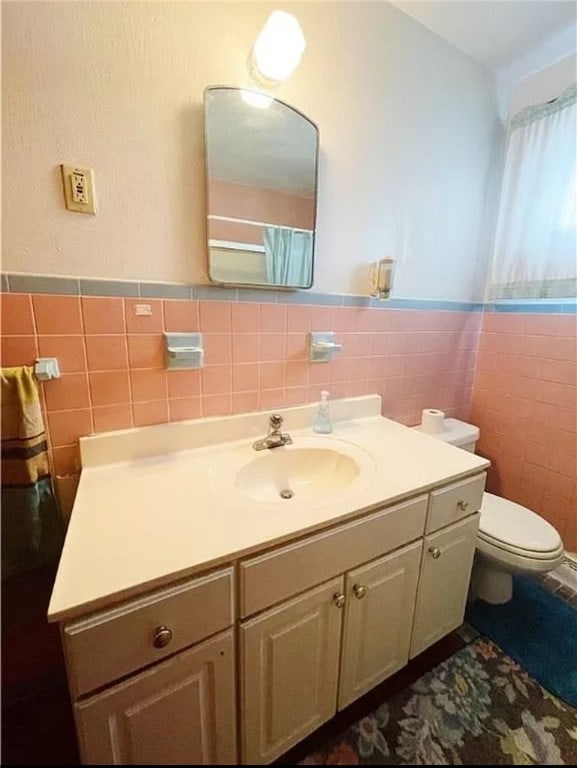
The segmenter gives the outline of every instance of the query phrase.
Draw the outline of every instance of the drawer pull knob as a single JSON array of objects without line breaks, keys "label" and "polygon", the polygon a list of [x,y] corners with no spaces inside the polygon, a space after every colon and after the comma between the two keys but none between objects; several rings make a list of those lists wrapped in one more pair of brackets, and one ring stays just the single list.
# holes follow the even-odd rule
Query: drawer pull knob
[{"label": "drawer pull knob", "polygon": [[172,638],[172,632],[167,626],[162,625],[156,628],[155,633],[153,644],[156,648],[164,648],[171,642]]},{"label": "drawer pull knob", "polygon": [[469,502],[465,500],[459,500],[457,504],[457,506],[460,510],[465,511],[467,510],[469,506]]},{"label": "drawer pull knob", "polygon": [[362,599],[365,597],[366,593],[366,587],[359,584],[355,584],[353,587],[353,591],[356,598],[358,599]]},{"label": "drawer pull knob", "polygon": [[439,559],[441,555],[441,550],[437,547],[432,547],[428,550],[433,559]]},{"label": "drawer pull knob", "polygon": [[346,598],[344,594],[338,592],[333,595],[333,601],[336,607],[339,608],[343,608],[345,604],[346,600]]}]

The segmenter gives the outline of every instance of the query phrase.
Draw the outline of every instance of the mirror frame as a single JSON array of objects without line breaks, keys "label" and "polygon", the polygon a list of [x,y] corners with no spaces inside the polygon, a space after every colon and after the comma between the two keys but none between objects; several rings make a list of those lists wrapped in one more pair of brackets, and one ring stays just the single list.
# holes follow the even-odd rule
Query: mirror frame
[{"label": "mirror frame", "polygon": [[251,88],[242,88],[237,86],[223,85],[212,85],[206,87],[203,92],[203,121],[205,200],[205,234],[207,265],[207,274],[211,284],[221,287],[262,289],[263,290],[281,290],[290,291],[309,290],[314,286],[315,268],[318,193],[320,142],[320,132],[317,124],[301,111],[293,106],[275,97],[271,97],[272,101],[277,102],[296,113],[307,121],[315,129],[317,139],[316,144],[314,176],[315,176],[315,203],[314,208],[312,258],[310,283],[305,286],[293,286],[258,283],[223,281],[214,279],[211,273],[210,249],[208,233],[209,201],[208,142],[207,96],[209,92],[214,90],[251,91],[258,92]]}]

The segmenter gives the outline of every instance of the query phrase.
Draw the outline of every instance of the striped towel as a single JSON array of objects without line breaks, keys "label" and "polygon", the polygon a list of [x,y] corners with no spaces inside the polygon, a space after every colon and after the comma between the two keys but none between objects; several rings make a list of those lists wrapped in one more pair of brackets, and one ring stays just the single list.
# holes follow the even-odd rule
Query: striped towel
[{"label": "striped towel", "polygon": [[0,375],[2,400],[1,405],[1,423],[2,431],[1,452],[2,474],[2,579],[47,564],[59,556],[63,538],[63,529],[54,495],[48,461],[47,444],[37,384],[32,367],[2,368]]}]

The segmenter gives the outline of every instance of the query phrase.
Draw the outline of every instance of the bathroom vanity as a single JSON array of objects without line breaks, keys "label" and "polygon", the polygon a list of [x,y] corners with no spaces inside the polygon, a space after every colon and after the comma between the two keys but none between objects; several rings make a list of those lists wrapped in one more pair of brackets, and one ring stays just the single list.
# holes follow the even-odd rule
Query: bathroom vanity
[{"label": "bathroom vanity", "polygon": [[[263,764],[271,762],[341,710],[463,622],[487,461],[380,417],[380,397],[372,396],[334,402],[335,434],[317,438],[310,429],[311,405],[282,411],[294,445],[256,455],[251,442],[265,432],[268,412],[102,434],[82,440],[83,472],[48,616],[60,622],[82,759],[87,764]],[[292,499],[279,496],[284,484],[294,487]]]}]

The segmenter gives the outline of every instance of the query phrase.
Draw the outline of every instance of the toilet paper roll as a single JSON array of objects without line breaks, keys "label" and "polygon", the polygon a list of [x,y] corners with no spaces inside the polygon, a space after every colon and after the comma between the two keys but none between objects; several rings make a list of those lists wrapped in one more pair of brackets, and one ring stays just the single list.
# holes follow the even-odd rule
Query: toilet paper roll
[{"label": "toilet paper roll", "polygon": [[421,429],[422,431],[429,434],[437,434],[443,431],[443,428],[445,416],[444,412],[436,409],[429,409],[431,408],[422,410]]}]

